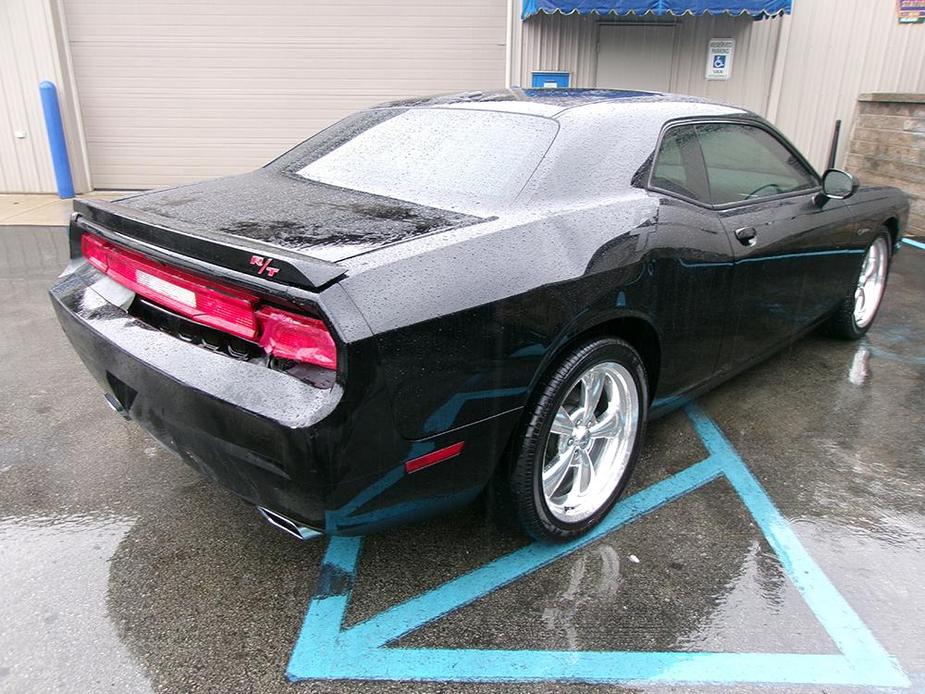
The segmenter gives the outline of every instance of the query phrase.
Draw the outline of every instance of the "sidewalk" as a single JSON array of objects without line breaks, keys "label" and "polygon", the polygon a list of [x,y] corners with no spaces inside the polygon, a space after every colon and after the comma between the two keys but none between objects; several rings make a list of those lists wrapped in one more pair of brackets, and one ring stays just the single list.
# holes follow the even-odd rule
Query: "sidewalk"
[{"label": "sidewalk", "polygon": [[[49,226],[66,226],[73,208],[73,200],[69,199],[63,200],[54,194],[0,194],[0,226],[21,226],[26,225]],[[124,191],[95,191],[76,197],[110,200],[129,194]]]}]

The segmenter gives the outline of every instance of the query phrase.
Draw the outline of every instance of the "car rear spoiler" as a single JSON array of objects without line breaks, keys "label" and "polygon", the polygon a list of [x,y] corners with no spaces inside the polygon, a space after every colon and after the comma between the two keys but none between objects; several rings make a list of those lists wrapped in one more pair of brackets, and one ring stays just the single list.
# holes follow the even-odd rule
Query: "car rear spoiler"
[{"label": "car rear spoiler", "polygon": [[[118,242],[120,238],[112,238],[112,233],[203,262],[222,267],[271,282],[306,289],[317,290],[346,274],[346,269],[338,264],[223,233],[201,229],[177,228],[185,225],[179,222],[164,227],[164,218],[114,203],[101,201],[74,200],[74,223]],[[72,244],[78,243],[77,249],[71,248],[79,254],[79,240],[72,236]]]}]

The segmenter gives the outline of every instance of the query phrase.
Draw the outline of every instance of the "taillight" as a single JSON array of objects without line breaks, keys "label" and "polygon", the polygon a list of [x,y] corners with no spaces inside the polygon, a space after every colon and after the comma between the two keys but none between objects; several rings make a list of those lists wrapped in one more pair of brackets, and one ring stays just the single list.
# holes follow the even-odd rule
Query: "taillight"
[{"label": "taillight", "polygon": [[241,291],[208,283],[198,277],[157,263],[139,254],[114,246],[88,234],[82,236],[82,253],[92,265],[135,292],[195,321],[248,340],[254,340],[257,336],[257,324],[254,312],[257,297]]},{"label": "taillight", "polygon": [[260,337],[259,342],[266,352],[279,358],[314,364],[331,369],[336,369],[336,346],[330,334],[322,321],[298,315],[279,309],[263,305],[256,313],[260,329]]},{"label": "taillight", "polygon": [[83,256],[88,260],[88,262],[102,272],[107,272],[108,266],[108,245],[100,239],[89,234],[83,234],[81,238],[81,248]]},{"label": "taillight", "polygon": [[259,300],[256,295],[205,280],[195,275],[156,262],[142,255],[113,245],[93,235],[84,233],[81,240],[82,253],[89,263],[121,284],[152,301],[194,321],[260,344],[265,352],[278,358],[314,364],[336,370],[336,348],[333,339],[322,321],[268,306],[257,307]]}]

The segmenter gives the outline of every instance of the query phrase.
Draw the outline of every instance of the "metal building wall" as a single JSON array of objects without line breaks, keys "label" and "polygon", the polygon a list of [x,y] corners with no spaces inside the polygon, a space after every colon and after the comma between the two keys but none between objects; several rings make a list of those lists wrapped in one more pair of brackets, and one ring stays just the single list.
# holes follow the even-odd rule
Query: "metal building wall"
[{"label": "metal building wall", "polygon": [[[824,169],[835,119],[843,119],[839,161],[844,161],[845,144],[851,133],[858,94],[872,92],[925,92],[925,25],[898,25],[895,0],[794,0],[792,16],[758,21],[736,17],[681,17],[670,90],[743,105],[765,116],[783,130],[818,168]],[[561,70],[571,72],[573,86],[594,87],[596,78],[598,24],[607,18],[552,15],[537,15],[523,22],[519,43],[523,57],[519,66],[520,84],[528,84],[533,70]],[[737,40],[732,79],[726,81],[706,81],[704,75],[708,39],[731,37]]]},{"label": "metal building wall", "polygon": [[[761,114],[766,113],[769,93],[768,86],[771,81],[781,25],[778,19],[753,20],[747,17],[706,16],[681,18],[683,28],[678,33],[672,77],[671,92],[695,95],[744,107]],[[732,38],[736,39],[731,78],[727,80],[705,80],[709,41],[713,38]]]},{"label": "metal building wall", "polygon": [[[57,84],[60,92],[63,87],[61,63],[56,47],[52,8],[48,0],[0,0],[0,192],[56,192],[55,181],[44,123],[38,87],[41,80],[51,80]],[[25,134],[19,139],[14,135],[18,131]]]},{"label": "metal building wall", "polygon": [[[568,15],[549,15],[541,13],[523,22],[520,34],[520,74],[515,83],[524,86],[530,86],[532,71],[567,71],[571,73],[571,87],[596,87],[598,27],[596,18],[592,16]],[[520,1],[516,0],[514,4],[517,15],[516,21],[520,22]]]},{"label": "metal building wall", "polygon": [[[767,106],[769,84],[773,70],[780,24],[778,20],[755,21],[744,17],[696,17],[686,16],[675,19],[679,26],[672,69],[671,91],[735,103],[763,113]],[[545,70],[571,71],[571,85],[577,87],[596,87],[599,24],[616,20],[591,16],[539,14],[525,21],[521,34],[521,50],[523,58],[520,68],[520,84],[529,85],[532,71]],[[704,76],[707,56],[707,45],[710,38],[735,38],[737,43],[732,78],[725,81],[707,81]],[[620,23],[652,21],[642,18],[620,18]]]},{"label": "metal building wall", "polygon": [[858,95],[871,92],[925,92],[925,25],[898,25],[895,0],[795,0],[792,16],[782,19],[781,54],[786,57],[781,66],[779,79],[775,79],[768,117],[784,131],[818,168],[824,168],[835,119],[843,119],[839,161],[843,161],[855,116]]}]

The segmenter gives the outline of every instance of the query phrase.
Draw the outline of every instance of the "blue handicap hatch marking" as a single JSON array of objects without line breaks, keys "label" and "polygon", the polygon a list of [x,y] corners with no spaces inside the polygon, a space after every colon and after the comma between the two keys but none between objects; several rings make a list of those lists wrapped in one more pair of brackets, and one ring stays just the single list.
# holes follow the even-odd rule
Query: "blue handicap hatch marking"
[{"label": "blue handicap hatch marking", "polygon": [[[288,664],[287,675],[291,681],[314,679],[409,680],[477,682],[572,681],[613,684],[618,682],[823,684],[909,688],[911,682],[813,560],[789,524],[716,424],[694,404],[685,409],[707,450],[708,458],[619,502],[605,520],[587,535],[563,546],[534,543],[506,555],[347,628],[342,627],[354,584],[363,538],[335,537],[329,541],[318,584]],[[765,653],[526,650],[388,647],[389,643],[595,541],[605,535],[719,478],[726,478],[753,517],[793,583],[841,653],[833,655]]]}]

